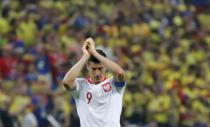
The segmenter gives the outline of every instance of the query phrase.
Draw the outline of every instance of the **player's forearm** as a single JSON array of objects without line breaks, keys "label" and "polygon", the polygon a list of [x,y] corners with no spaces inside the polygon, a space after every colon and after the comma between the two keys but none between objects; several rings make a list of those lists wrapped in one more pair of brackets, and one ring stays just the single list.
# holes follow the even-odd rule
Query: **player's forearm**
[{"label": "player's forearm", "polygon": [[91,54],[95,57],[109,69],[115,73],[119,75],[124,75],[125,72],[124,71],[118,64],[107,58],[103,56],[96,52],[94,52]]},{"label": "player's forearm", "polygon": [[68,85],[72,85],[77,77],[78,77],[82,69],[89,58],[90,57],[88,57],[84,55],[83,55],[81,59],[68,71],[63,80],[63,84]]}]

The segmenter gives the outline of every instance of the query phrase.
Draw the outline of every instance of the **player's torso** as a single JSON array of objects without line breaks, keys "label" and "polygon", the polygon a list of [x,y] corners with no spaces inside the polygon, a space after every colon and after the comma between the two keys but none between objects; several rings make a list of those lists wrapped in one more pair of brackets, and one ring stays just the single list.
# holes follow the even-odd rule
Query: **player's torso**
[{"label": "player's torso", "polygon": [[86,127],[111,127],[115,124],[115,127],[119,127],[120,126],[119,122],[122,104],[122,95],[117,92],[116,89],[112,83],[112,79],[108,79],[96,85],[92,84],[86,80],[83,81],[82,87],[79,95],[79,99],[77,101],[77,108],[79,116],[80,116],[81,124],[82,125]]},{"label": "player's torso", "polygon": [[92,84],[87,81],[86,80],[86,84],[83,87],[82,91],[80,95],[80,99],[86,102],[87,105],[91,107],[105,106],[105,105],[110,103],[111,99],[110,101],[112,95],[114,91],[113,90],[113,86],[112,88],[111,82],[108,81],[110,80],[106,80],[96,85]]}]

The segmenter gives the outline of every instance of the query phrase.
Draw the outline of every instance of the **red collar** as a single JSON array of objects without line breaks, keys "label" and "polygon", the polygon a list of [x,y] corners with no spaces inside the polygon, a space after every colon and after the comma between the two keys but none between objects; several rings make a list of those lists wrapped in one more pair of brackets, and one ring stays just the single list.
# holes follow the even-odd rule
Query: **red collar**
[{"label": "red collar", "polygon": [[[84,78],[91,84],[97,85],[92,81],[93,80],[89,77]],[[106,76],[103,80],[103,81],[100,82],[103,82],[104,81],[108,78]],[[99,83],[98,82],[98,84],[99,84]]]}]

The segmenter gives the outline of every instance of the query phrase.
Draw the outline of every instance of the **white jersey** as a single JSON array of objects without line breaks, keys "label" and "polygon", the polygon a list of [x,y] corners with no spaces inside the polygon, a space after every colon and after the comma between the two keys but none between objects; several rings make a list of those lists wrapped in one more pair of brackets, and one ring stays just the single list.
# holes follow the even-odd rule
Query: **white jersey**
[{"label": "white jersey", "polygon": [[77,78],[75,81],[77,85],[77,86],[76,90],[72,91],[72,94],[76,102],[77,112],[79,116],[80,120],[81,127],[120,127],[120,118],[122,107],[122,103],[123,95],[125,84],[121,87],[116,87],[114,83],[113,78],[109,78],[96,85],[91,83],[91,82],[84,78]]}]

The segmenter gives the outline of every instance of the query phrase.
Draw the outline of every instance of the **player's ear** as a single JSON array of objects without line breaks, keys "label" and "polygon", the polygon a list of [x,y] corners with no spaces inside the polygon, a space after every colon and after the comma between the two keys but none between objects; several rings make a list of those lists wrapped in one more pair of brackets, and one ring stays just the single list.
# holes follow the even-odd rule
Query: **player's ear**
[{"label": "player's ear", "polygon": [[105,71],[106,73],[108,69],[106,68],[108,67],[105,67]]},{"label": "player's ear", "polygon": [[107,67],[103,64],[102,63],[103,67],[103,69],[106,73],[107,71]]},{"label": "player's ear", "polygon": [[87,62],[86,65],[87,70],[90,70],[89,62]]}]

